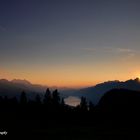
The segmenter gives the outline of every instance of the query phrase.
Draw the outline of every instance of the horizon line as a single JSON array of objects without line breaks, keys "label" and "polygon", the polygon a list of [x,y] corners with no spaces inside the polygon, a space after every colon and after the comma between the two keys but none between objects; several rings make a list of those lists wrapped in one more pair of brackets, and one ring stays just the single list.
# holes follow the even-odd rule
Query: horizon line
[{"label": "horizon line", "polygon": [[51,85],[44,84],[32,82],[29,80],[24,78],[18,79],[20,78],[7,79],[9,78],[0,78],[0,80],[6,80],[10,82],[14,81],[15,80],[23,81],[28,82],[33,85],[36,85],[45,86],[49,88],[54,88],[63,89],[68,88],[77,89],[84,88],[93,87],[99,84],[107,82],[115,82],[113,81],[124,82],[130,80],[139,80],[140,82],[140,78],[138,77],[134,77],[136,78],[130,78],[126,80],[109,80],[97,82],[96,84],[86,84],[88,85],[84,84],[86,85],[80,85],[82,86],[78,85],[68,86],[63,85],[65,86]]}]

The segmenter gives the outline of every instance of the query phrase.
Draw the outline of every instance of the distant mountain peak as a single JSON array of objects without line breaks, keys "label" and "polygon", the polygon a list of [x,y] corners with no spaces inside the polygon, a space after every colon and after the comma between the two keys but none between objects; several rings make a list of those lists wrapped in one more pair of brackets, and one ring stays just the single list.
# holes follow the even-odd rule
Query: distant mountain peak
[{"label": "distant mountain peak", "polygon": [[2,83],[5,83],[10,82],[6,79],[0,79],[1,84]]},{"label": "distant mountain peak", "polygon": [[30,85],[32,84],[28,81],[24,79],[23,80],[21,79],[14,79],[10,82],[18,84]]},{"label": "distant mountain peak", "polygon": [[139,82],[140,82],[140,78],[136,77],[138,78],[134,79],[134,81]]},{"label": "distant mountain peak", "polygon": [[134,78],[136,79],[131,79],[124,82],[126,83],[130,82],[128,83],[132,82],[130,83],[135,83],[140,84],[140,79],[138,78]]},{"label": "distant mountain peak", "polygon": [[120,81],[116,80],[112,81],[108,81],[98,84],[95,86],[90,87],[82,89],[80,91],[79,90],[77,94],[80,96],[84,96],[89,100],[90,100],[95,104],[97,104],[101,97],[107,92],[113,89],[126,89],[131,90],[140,91],[140,79],[138,78],[134,78],[136,79],[131,79],[124,81]]}]

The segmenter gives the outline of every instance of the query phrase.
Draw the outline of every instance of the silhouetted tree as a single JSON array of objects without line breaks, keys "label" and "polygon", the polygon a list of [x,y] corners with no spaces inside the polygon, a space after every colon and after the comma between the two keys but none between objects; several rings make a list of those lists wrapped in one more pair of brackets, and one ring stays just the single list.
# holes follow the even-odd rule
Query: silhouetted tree
[{"label": "silhouetted tree", "polygon": [[26,93],[23,91],[21,94],[20,99],[20,103],[23,104],[27,104],[27,100]]},{"label": "silhouetted tree", "polygon": [[3,97],[1,95],[0,97],[0,105],[2,105],[4,101]]},{"label": "silhouetted tree", "polygon": [[87,102],[85,97],[81,97],[80,108],[81,111],[87,111],[88,109]]},{"label": "silhouetted tree", "polygon": [[18,103],[16,96],[15,98],[14,96],[11,100],[11,104],[13,105],[17,105]]},{"label": "silhouetted tree", "polygon": [[64,111],[66,111],[64,99],[63,97],[61,100],[60,107],[61,105],[61,110]]},{"label": "silhouetted tree", "polygon": [[3,98],[4,97],[0,96],[0,103],[3,102]]},{"label": "silhouetted tree", "polygon": [[3,104],[7,106],[9,103],[8,97],[6,96],[4,96],[3,103]]},{"label": "silhouetted tree", "polygon": [[59,105],[60,103],[60,97],[57,89],[55,90],[54,90],[52,94],[53,104],[55,105]]},{"label": "silhouetted tree", "polygon": [[48,87],[44,96],[43,103],[47,105],[51,104],[52,96],[50,91]]},{"label": "silhouetted tree", "polygon": [[65,105],[64,98],[62,98],[61,101],[61,105],[64,106]]},{"label": "silhouetted tree", "polygon": [[37,104],[41,104],[41,99],[39,94],[37,94],[35,100],[35,101]]},{"label": "silhouetted tree", "polygon": [[89,104],[89,111],[92,112],[93,112],[95,108],[94,104],[90,101]]},{"label": "silhouetted tree", "polygon": [[4,100],[2,96],[0,96],[0,108],[3,108]]},{"label": "silhouetted tree", "polygon": [[8,97],[6,96],[4,96],[4,102],[8,102]]}]

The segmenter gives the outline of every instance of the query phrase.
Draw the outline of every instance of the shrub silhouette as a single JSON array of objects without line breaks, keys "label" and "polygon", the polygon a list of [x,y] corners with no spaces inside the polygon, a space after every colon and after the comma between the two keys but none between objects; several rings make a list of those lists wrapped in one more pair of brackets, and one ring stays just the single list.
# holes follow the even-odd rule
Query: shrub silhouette
[{"label": "shrub silhouette", "polygon": [[26,93],[24,91],[21,93],[20,100],[20,104],[24,105],[27,104],[27,100]]},{"label": "shrub silhouette", "polygon": [[52,96],[50,91],[48,87],[44,96],[43,103],[47,105],[50,105],[52,100]]},{"label": "shrub silhouette", "polygon": [[35,101],[37,104],[41,104],[42,102],[41,103],[41,98],[39,94],[37,94],[35,100]]},{"label": "shrub silhouette", "polygon": [[80,108],[80,110],[84,112],[88,110],[88,107],[87,102],[85,97],[81,97]]},{"label": "shrub silhouette", "polygon": [[93,112],[95,108],[94,104],[90,101],[89,104],[89,111],[92,112]]},{"label": "shrub silhouette", "polygon": [[57,106],[58,105],[60,104],[60,97],[57,89],[53,91],[52,96],[53,104]]}]

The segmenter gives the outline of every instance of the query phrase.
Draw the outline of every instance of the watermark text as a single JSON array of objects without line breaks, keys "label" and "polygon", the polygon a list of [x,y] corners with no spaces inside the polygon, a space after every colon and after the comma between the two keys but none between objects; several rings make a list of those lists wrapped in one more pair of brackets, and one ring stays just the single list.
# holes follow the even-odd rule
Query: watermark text
[{"label": "watermark text", "polygon": [[9,133],[6,131],[0,131],[0,135],[7,135]]}]

